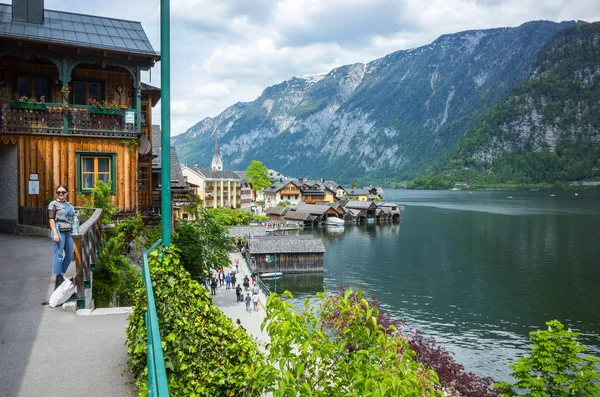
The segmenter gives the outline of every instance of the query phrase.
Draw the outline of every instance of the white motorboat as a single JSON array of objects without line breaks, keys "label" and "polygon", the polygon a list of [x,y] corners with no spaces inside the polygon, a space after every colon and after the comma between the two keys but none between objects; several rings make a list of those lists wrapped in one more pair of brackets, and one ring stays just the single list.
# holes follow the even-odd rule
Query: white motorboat
[{"label": "white motorboat", "polygon": [[272,272],[268,273],[263,273],[259,275],[262,278],[274,278],[279,277],[283,275],[283,272]]},{"label": "white motorboat", "polygon": [[328,225],[337,226],[343,226],[345,222],[341,219],[334,216],[329,216],[331,217],[327,217],[324,223]]}]

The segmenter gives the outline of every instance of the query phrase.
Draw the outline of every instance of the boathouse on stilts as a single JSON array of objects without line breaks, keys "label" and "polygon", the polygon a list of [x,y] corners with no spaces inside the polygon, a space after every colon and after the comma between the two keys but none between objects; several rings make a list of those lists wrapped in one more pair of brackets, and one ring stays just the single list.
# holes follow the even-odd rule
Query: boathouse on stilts
[{"label": "boathouse on stilts", "polygon": [[324,260],[325,248],[322,241],[310,235],[269,235],[265,236],[257,236],[249,239],[248,244],[249,255],[250,261],[254,260],[254,268],[256,272],[261,273],[277,272],[290,273],[316,273],[324,271]]}]

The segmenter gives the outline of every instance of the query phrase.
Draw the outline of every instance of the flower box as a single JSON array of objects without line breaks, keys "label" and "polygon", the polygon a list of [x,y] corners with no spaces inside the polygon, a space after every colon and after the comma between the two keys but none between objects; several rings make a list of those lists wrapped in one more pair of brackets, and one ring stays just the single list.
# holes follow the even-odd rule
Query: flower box
[{"label": "flower box", "polygon": [[121,109],[110,109],[96,108],[90,107],[87,111],[91,114],[95,114],[114,115],[121,115],[122,113]]},{"label": "flower box", "polygon": [[9,108],[15,109],[32,110],[43,111],[47,111],[47,107],[46,104],[42,103],[36,103],[16,102],[12,102],[9,104]]}]

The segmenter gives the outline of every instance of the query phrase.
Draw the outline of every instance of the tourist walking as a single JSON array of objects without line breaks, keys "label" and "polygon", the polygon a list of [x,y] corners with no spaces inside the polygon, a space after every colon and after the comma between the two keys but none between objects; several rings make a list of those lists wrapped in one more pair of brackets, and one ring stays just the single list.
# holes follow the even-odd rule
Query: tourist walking
[{"label": "tourist walking", "polygon": [[218,274],[219,284],[219,286],[223,286],[225,282],[224,270],[222,269],[221,269]]},{"label": "tourist walking", "polygon": [[226,289],[230,289],[231,285],[231,274],[228,273],[225,277],[226,287]]},{"label": "tourist walking", "polygon": [[218,281],[216,277],[212,280],[211,285],[211,295],[216,295],[216,290],[218,285]]},{"label": "tourist walking", "polygon": [[235,272],[232,272],[231,279],[232,286],[236,286],[236,281],[237,281],[236,277]]},{"label": "tourist walking", "polygon": [[259,288],[255,283],[252,288],[252,292],[253,296],[259,294]]},{"label": "tourist walking", "polygon": [[241,320],[238,318],[233,326],[238,327],[245,331],[245,329],[241,324]]},{"label": "tourist walking", "polygon": [[254,305],[254,311],[256,312],[258,311],[259,295],[257,294],[252,297],[252,301]]},{"label": "tourist walking", "polygon": [[247,274],[244,278],[243,283],[243,285],[246,291],[248,291],[250,287],[250,282],[248,277]]},{"label": "tourist walking", "polygon": [[237,302],[242,302],[243,300],[242,290],[241,286],[237,285],[235,289],[236,290],[236,294]]},{"label": "tourist walking", "polygon": [[55,290],[64,280],[64,276],[72,260],[74,247],[71,235],[74,219],[76,215],[73,205],[67,201],[68,191],[67,186],[62,184],[57,187],[56,192],[57,198],[51,202],[48,207],[49,226],[51,230],[50,235],[53,242],[53,274],[55,277]]},{"label": "tourist walking", "polygon": [[248,292],[245,298],[246,308],[247,313],[248,312],[251,312],[250,304],[251,302],[251,298],[249,293]]}]

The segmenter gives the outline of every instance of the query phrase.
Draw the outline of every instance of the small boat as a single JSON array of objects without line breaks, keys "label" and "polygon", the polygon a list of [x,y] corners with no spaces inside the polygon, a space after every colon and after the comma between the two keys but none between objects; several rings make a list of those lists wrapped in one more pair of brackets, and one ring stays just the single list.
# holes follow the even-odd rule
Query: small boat
[{"label": "small boat", "polygon": [[324,223],[327,225],[338,226],[343,226],[345,222],[344,221],[343,219],[338,218],[334,216],[329,216],[331,217],[327,217]]},{"label": "small boat", "polygon": [[576,196],[578,196],[578,193],[573,194]]},{"label": "small boat", "polygon": [[263,273],[259,275],[262,278],[274,278],[279,277],[283,275],[283,272],[272,272],[268,273]]},{"label": "small boat", "polygon": [[556,195],[554,194],[549,195],[552,197],[556,197]]},{"label": "small boat", "polygon": [[507,196],[508,199],[513,199],[513,196]]}]

